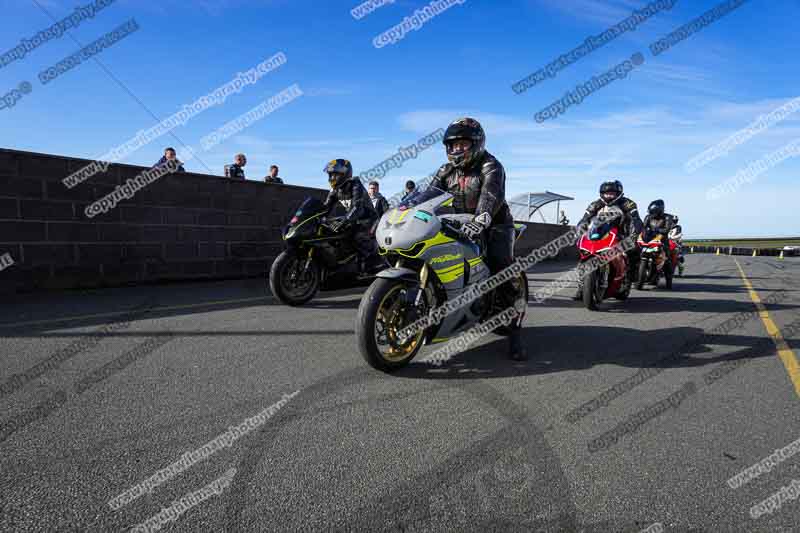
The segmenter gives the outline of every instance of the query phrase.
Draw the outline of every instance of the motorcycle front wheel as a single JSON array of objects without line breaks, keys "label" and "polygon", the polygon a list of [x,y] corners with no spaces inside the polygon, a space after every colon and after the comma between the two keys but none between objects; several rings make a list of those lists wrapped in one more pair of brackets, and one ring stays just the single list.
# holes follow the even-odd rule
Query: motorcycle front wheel
[{"label": "motorcycle front wheel", "polygon": [[664,267],[665,288],[668,290],[672,290],[673,281],[674,273],[673,267],[671,263],[666,263]]},{"label": "motorcycle front wheel", "polygon": [[642,259],[639,264],[638,275],[636,282],[636,290],[642,290],[645,282],[649,276],[648,267],[648,260]]},{"label": "motorcycle front wheel", "polygon": [[369,287],[362,298],[356,319],[355,330],[359,351],[366,362],[373,368],[386,372],[391,372],[408,365],[418,352],[423,344],[424,328],[404,342],[400,342],[399,332],[409,325],[406,320],[409,303],[407,299],[408,283],[402,280],[378,278]]},{"label": "motorcycle front wheel", "polygon": [[583,283],[583,288],[582,297],[584,305],[587,309],[594,311],[598,309],[597,305],[601,302],[602,296],[599,292],[600,278],[598,270],[594,270],[585,276]]},{"label": "motorcycle front wheel", "polygon": [[287,305],[294,306],[300,306],[311,300],[318,292],[320,285],[320,268],[313,259],[306,269],[308,257],[303,257],[296,252],[287,250],[281,253],[272,264],[269,275],[269,285],[272,295],[277,299]]}]

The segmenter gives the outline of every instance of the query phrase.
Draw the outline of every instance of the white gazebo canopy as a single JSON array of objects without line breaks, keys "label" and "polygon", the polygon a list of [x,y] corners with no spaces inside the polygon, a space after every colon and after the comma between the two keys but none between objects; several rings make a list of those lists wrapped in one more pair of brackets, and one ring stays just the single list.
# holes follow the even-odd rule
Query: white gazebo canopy
[{"label": "white gazebo canopy", "polygon": [[515,221],[530,222],[534,222],[534,216],[537,212],[542,222],[548,223],[541,209],[546,205],[556,201],[556,209],[555,216],[551,223],[558,223],[559,219],[560,201],[574,200],[574,198],[547,191],[543,192],[532,192],[516,195],[508,199],[508,201],[513,217]]}]

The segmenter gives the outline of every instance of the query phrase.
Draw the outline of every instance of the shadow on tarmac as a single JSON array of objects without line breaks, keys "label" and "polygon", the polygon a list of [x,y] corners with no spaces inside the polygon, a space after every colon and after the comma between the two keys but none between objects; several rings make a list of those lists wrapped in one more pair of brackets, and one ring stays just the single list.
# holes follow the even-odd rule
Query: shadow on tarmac
[{"label": "shadow on tarmac", "polygon": [[[576,326],[528,327],[523,329],[523,341],[527,347],[529,360],[521,363],[511,361],[506,358],[507,340],[494,335],[491,342],[458,354],[437,368],[420,361],[442,345],[426,347],[409,366],[394,373],[398,377],[422,379],[451,379],[502,378],[545,374],[564,371],[588,369],[596,365],[617,365],[633,369],[654,368],[678,368],[699,367],[742,358],[774,357],[774,346],[768,337],[727,334],[707,334],[700,328],[682,327],[648,331],[626,328],[586,325],[580,327],[580,335],[576,335]],[[735,351],[716,356],[710,345],[734,347]]]}]

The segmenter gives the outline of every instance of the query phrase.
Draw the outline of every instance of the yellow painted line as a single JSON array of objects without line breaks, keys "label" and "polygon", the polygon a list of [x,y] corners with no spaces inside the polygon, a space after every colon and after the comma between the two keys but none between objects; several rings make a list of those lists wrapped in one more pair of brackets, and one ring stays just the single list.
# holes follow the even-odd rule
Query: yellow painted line
[{"label": "yellow painted line", "polygon": [[771,318],[766,308],[763,304],[759,296],[746,276],[739,262],[734,257],[734,260],[740,272],[743,281],[749,292],[751,298],[759,312],[759,315],[769,336],[775,344],[776,348],[790,379],[794,385],[796,393],[800,398],[800,365],[793,351],[788,345],[782,335],[780,330]]},{"label": "yellow painted line", "polygon": [[[33,321],[10,323],[0,323],[0,328],[4,328],[35,325],[42,325],[95,318],[107,318],[130,314],[134,309],[125,311],[102,313],[69,317]],[[165,311],[198,308],[217,305],[261,301],[269,298],[266,296],[232,300],[213,301],[202,303],[163,307],[158,307],[150,309],[144,309],[147,313]]]}]

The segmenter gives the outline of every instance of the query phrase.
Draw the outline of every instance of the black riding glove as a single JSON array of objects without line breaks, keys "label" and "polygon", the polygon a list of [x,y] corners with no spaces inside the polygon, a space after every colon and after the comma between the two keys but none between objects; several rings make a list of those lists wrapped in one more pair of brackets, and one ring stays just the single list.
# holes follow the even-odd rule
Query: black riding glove
[{"label": "black riding glove", "polygon": [[339,232],[351,224],[347,219],[341,219],[339,220],[335,220],[329,223],[330,229],[335,232]]},{"label": "black riding glove", "polygon": [[482,213],[466,224],[462,228],[462,232],[471,240],[475,241],[491,224],[491,216],[487,213]]}]

